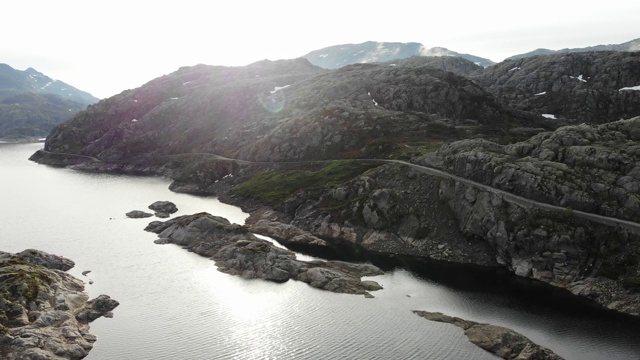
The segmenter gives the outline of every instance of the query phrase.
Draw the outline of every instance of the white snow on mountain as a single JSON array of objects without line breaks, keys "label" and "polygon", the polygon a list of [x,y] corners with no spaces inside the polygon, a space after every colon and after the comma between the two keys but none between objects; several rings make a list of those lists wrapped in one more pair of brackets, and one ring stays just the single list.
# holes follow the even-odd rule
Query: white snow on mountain
[{"label": "white snow on mountain", "polygon": [[542,114],[542,116],[548,119],[556,119],[555,115],[551,114]]},{"label": "white snow on mountain", "polygon": [[578,80],[586,83],[588,81],[584,79],[583,80],[583,76],[582,74],[577,77],[570,76],[570,78]]},{"label": "white snow on mountain", "polygon": [[534,94],[534,96],[538,96],[545,95],[546,94],[546,90],[545,92],[541,92],[536,94]]},{"label": "white snow on mountain", "polygon": [[630,87],[625,87],[618,90],[620,91],[640,91],[640,85],[636,86]]}]

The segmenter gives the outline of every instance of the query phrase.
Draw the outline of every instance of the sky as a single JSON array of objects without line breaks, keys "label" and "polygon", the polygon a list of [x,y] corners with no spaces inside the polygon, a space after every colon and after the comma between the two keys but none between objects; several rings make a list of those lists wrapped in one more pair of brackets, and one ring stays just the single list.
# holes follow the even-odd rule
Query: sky
[{"label": "sky", "polygon": [[441,46],[460,53],[469,53],[498,62],[509,56],[541,48],[557,49],[621,43],[640,37],[640,1],[632,0],[583,1],[543,0],[522,2],[489,0],[482,1],[352,0],[291,1],[287,0],[180,1],[102,0],[3,0],[0,27],[0,61],[20,70],[32,67],[46,75],[102,98],[109,97],[186,66],[199,64],[241,66],[265,59],[275,60],[295,58],[328,46],[369,41],[390,42],[418,42],[428,47]]}]

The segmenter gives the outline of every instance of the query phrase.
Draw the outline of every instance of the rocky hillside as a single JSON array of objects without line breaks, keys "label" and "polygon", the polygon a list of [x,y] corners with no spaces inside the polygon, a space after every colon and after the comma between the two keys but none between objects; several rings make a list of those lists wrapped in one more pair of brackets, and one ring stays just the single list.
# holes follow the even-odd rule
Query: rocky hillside
[{"label": "rocky hillside", "polygon": [[576,53],[585,52],[604,51],[631,52],[640,51],[640,38],[619,44],[598,45],[581,48],[568,48],[557,50],[553,50],[541,48],[527,53],[512,56],[507,60],[512,60],[541,55],[568,53]]},{"label": "rocky hillside", "polygon": [[360,63],[391,62],[412,57],[420,56],[437,57],[458,57],[463,58],[483,67],[490,66],[495,63],[491,60],[468,54],[461,54],[442,47],[427,48],[423,45],[419,43],[378,42],[368,41],[368,42],[357,44],[347,44],[337,45],[313,51],[303,56],[313,64],[326,69],[336,69],[348,65]]},{"label": "rocky hillside", "polygon": [[45,137],[54,126],[70,118],[90,104],[98,101],[98,99],[61,81],[54,80],[32,68],[22,71],[14,69],[5,64],[0,64],[0,139],[19,139],[25,137]]},{"label": "rocky hillside", "polygon": [[[575,119],[590,105],[598,122],[607,122],[606,116],[636,109],[635,90],[619,90],[638,79],[634,53],[600,53],[545,56],[506,62],[485,70],[464,59],[419,57],[386,63],[354,64],[334,70],[319,69],[304,59],[261,62],[237,68],[204,66],[186,67],[94,105],[53,130],[42,150],[31,158],[39,162],[87,170],[138,172],[167,175],[173,179],[172,190],[218,196],[251,212],[250,230],[279,239],[290,246],[330,254],[370,254],[389,258],[416,257],[473,266],[500,266],[520,276],[556,285],[621,312],[640,315],[640,242],[638,225],[621,223],[618,219],[638,220],[638,118],[599,125],[560,127],[561,122],[540,115],[556,102],[533,102],[533,97],[563,98],[562,108]],[[609,99],[622,99],[619,106],[612,106]],[[413,159],[411,164],[389,159]]]},{"label": "rocky hillside", "polygon": [[471,77],[489,91],[510,105],[520,110],[534,112],[541,116],[557,120],[559,124],[592,123],[603,123],[640,115],[640,52],[592,52],[588,53],[565,54],[538,56],[506,61],[475,73]]},{"label": "rocky hillside", "polygon": [[80,154],[110,161],[198,152],[213,153],[233,158],[264,161],[388,156],[403,144],[420,142],[426,144],[478,134],[491,137],[500,136],[512,127],[541,127],[533,116],[506,108],[493,96],[469,79],[434,67],[434,63],[450,63],[452,69],[459,60],[432,62],[430,58],[425,58],[423,67],[412,61],[407,66],[382,64],[356,64],[332,71],[323,70],[302,59],[272,62],[266,61],[239,68],[203,66],[183,68],[172,74],[156,79],[137,89],[127,91],[94,105],[58,127],[49,136],[44,149],[51,152]]}]

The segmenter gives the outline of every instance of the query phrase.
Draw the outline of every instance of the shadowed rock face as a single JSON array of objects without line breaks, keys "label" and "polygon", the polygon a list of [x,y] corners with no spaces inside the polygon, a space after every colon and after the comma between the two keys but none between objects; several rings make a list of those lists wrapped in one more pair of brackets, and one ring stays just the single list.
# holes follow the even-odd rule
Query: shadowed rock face
[{"label": "shadowed rock face", "polygon": [[64,272],[73,266],[73,262],[68,259],[36,250],[30,249],[17,254],[0,253],[0,358],[5,359],[81,359],[87,356],[97,338],[88,332],[90,322],[102,316],[111,317],[113,309],[118,306],[118,302],[105,295],[101,295],[95,299],[89,301],[82,282]]},{"label": "shadowed rock face", "polygon": [[492,93],[517,109],[535,112],[539,114],[551,114],[561,119],[555,121],[561,124],[586,122],[599,124],[640,115],[640,91],[626,90],[621,89],[640,85],[640,52],[593,52],[589,53],[545,55],[507,61],[479,71],[472,78]]},{"label": "shadowed rock face", "polygon": [[211,257],[215,261],[219,271],[249,279],[257,278],[277,282],[285,282],[291,279],[302,281],[314,287],[334,292],[369,295],[367,291],[372,291],[381,288],[374,282],[362,282],[359,277],[383,274],[381,270],[370,264],[354,264],[336,261],[314,261],[306,262],[297,260],[293,252],[276,247],[267,241],[259,239],[250,233],[245,227],[230,223],[226,219],[205,213],[181,216],[165,222],[152,222],[145,230],[157,233],[161,239],[160,243],[174,243],[203,256]]},{"label": "shadowed rock face", "polygon": [[483,324],[445,315],[441,313],[421,311],[413,311],[419,316],[431,321],[447,323],[454,325],[463,329],[465,334],[470,342],[504,359],[531,360],[559,360],[563,359],[551,350],[534,343],[526,337],[510,329],[490,324]]}]

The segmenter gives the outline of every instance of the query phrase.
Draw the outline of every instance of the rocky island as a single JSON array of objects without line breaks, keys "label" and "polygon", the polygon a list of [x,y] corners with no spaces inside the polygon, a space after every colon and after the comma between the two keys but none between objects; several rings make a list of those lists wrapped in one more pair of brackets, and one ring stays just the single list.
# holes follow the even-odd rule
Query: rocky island
[{"label": "rocky island", "polygon": [[504,359],[511,360],[561,360],[564,359],[550,350],[534,343],[526,337],[510,329],[490,324],[484,324],[445,315],[441,313],[422,311],[414,311],[415,314],[428,320],[433,321],[452,324],[463,329],[465,334],[470,342]]},{"label": "rocky island", "polygon": [[0,252],[0,357],[7,360],[18,359],[81,359],[87,356],[97,338],[89,332],[89,323],[100,317],[111,317],[113,309],[118,306],[118,302],[105,295],[101,295],[91,301],[85,292],[83,282],[64,272],[75,266],[72,260],[36,250],[28,249],[16,254]]},{"label": "rocky island", "polygon": [[369,264],[355,264],[338,261],[299,261],[293,252],[279,248],[267,241],[258,238],[245,227],[231,223],[226,219],[206,213],[181,216],[164,222],[156,221],[150,223],[145,230],[157,233],[160,238],[155,242],[161,244],[174,243],[203,256],[209,257],[214,260],[219,271],[249,279],[260,279],[277,282],[285,282],[291,279],[307,283],[313,287],[339,293],[360,294],[370,297],[373,296],[367,292],[382,289],[380,285],[373,281],[361,281],[361,277],[379,275],[383,273],[379,268]]}]

